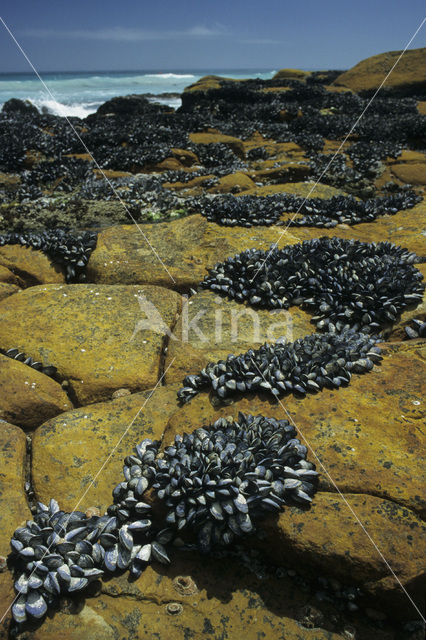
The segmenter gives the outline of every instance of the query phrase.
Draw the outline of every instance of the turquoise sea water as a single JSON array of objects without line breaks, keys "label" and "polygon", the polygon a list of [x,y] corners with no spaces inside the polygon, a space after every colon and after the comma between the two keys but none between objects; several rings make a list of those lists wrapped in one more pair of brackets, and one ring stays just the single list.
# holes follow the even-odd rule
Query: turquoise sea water
[{"label": "turquoise sea water", "polygon": [[[100,104],[113,97],[135,93],[146,94],[181,93],[185,87],[195,82],[204,75],[213,74],[239,79],[254,77],[265,79],[271,78],[277,70],[211,70],[205,70],[172,72],[168,71],[156,72],[108,72],[44,73],[40,74],[54,98],[47,92],[35,74],[0,74],[0,106],[11,97],[29,100],[39,108],[60,116],[73,116],[84,117],[96,111]],[[180,104],[180,98],[164,97],[158,100],[177,108]]]}]

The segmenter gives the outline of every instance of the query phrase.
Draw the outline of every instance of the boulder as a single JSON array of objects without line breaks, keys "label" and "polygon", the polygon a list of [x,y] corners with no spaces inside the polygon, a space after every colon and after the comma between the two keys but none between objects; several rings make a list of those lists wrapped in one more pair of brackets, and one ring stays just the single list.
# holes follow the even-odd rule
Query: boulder
[{"label": "boulder", "polygon": [[11,611],[6,609],[13,603],[15,595],[13,574],[7,570],[2,571],[4,560],[10,552],[10,539],[15,529],[24,524],[26,520],[31,519],[31,515],[24,492],[26,456],[26,437],[24,433],[19,427],[10,424],[0,419],[0,560],[1,564],[0,571],[0,620],[0,638],[5,639],[10,637],[7,631],[11,620]]},{"label": "boulder", "polygon": [[311,72],[305,71],[299,69],[283,68],[278,71],[272,78],[273,81],[290,80],[298,80],[303,81],[312,74]]},{"label": "boulder", "polygon": [[387,79],[382,89],[388,93],[397,96],[424,94],[426,89],[426,47],[422,48],[407,50],[398,62],[403,51],[392,51],[366,58],[347,71],[338,76],[332,84],[349,88],[358,93],[368,95],[373,94],[381,84],[386,76],[391,70],[394,64],[398,61],[397,65]]},{"label": "boulder", "polygon": [[202,144],[204,145],[216,143],[215,144],[221,143],[227,146],[239,157],[243,159],[245,158],[245,154],[244,143],[239,138],[219,133],[211,133],[201,132],[199,133],[190,133],[189,136],[190,140],[195,144]]},{"label": "boulder", "polygon": [[40,114],[36,106],[32,104],[29,100],[22,100],[15,98],[11,98],[4,103],[2,109],[2,113],[11,114],[16,114],[25,115],[38,118]]},{"label": "boulder", "polygon": [[[122,479],[123,458],[132,453],[135,445],[145,438],[160,439],[171,414],[177,410],[176,386],[159,387],[152,394],[152,390],[134,394],[72,410],[46,422],[37,429],[33,437],[32,474],[35,493],[38,499],[46,503],[54,496],[64,510],[73,510],[84,493],[83,506],[96,505],[103,513],[112,501],[112,490]],[[93,478],[94,483],[86,493]],[[102,473],[97,475],[102,466]]]},{"label": "boulder", "polygon": [[0,354],[0,419],[7,421],[25,428],[32,428],[62,412],[69,411],[73,406],[60,384],[44,374],[23,363]]},{"label": "boulder", "polygon": [[154,104],[148,100],[147,96],[140,94],[133,94],[131,95],[115,97],[105,102],[98,108],[97,112],[89,117],[88,121],[91,122],[94,118],[111,114],[128,117],[147,114],[145,113],[160,113],[170,111],[170,108],[164,105]]},{"label": "boulder", "polygon": [[[283,183],[256,187],[253,191],[247,192],[243,195],[253,195],[264,196],[283,192],[306,198],[321,198],[328,199],[335,195],[348,195],[343,191],[331,186],[320,183],[316,183],[313,181],[308,181],[302,182]],[[291,163],[295,166],[301,166],[301,170],[304,171],[305,167],[296,163]],[[323,229],[315,229],[322,234]],[[296,232],[299,233],[299,227]]]},{"label": "boulder", "polygon": [[426,185],[426,161],[421,163],[404,163],[392,165],[391,170],[396,177],[404,183],[414,185]]},{"label": "boulder", "polygon": [[242,172],[235,172],[237,173],[226,175],[219,179],[218,183],[209,190],[210,193],[235,193],[246,192],[247,190],[255,188],[255,184],[252,179]]},{"label": "boulder", "polygon": [[252,348],[257,348],[265,342],[273,342],[281,338],[293,341],[315,331],[310,321],[311,316],[297,306],[287,310],[274,310],[256,309],[221,296],[209,290],[202,290],[186,301],[181,314],[173,330],[173,338],[169,341],[166,359],[166,367],[171,364],[166,373],[166,383],[182,381],[186,373],[192,373],[209,362],[224,358],[231,353],[237,354]]},{"label": "boulder", "polygon": [[[423,382],[426,372],[424,344],[406,342],[383,346],[385,353],[382,363],[366,375],[354,374],[349,385],[338,390],[326,389],[301,399],[291,395],[283,396],[279,404],[271,396],[259,395],[234,396],[234,401],[226,405],[202,392],[180,409],[170,418],[164,437],[165,445],[171,443],[176,433],[191,432],[195,427],[206,425],[223,416],[237,416],[239,412],[283,418],[294,422],[301,438],[309,443],[308,459],[315,463],[320,474],[320,490],[335,491],[333,483],[320,465],[319,460],[342,492],[373,495],[396,503],[422,515],[426,513],[426,506],[419,483],[422,477],[422,464],[419,453],[425,446],[425,438],[418,427],[425,418],[423,395]],[[200,370],[187,366],[187,373],[196,374]]]},{"label": "boulder", "polygon": [[15,274],[22,286],[31,286],[39,284],[64,283],[65,277],[62,268],[52,262],[51,258],[42,252],[31,248],[18,245],[5,245],[0,248],[0,265]]},{"label": "boulder", "polygon": [[22,285],[22,280],[16,276],[16,274],[6,267],[0,263],[0,283],[5,283],[15,285],[18,287]]},{"label": "boulder", "polygon": [[[186,291],[191,287],[196,287],[206,274],[206,270],[214,264],[251,246],[268,249],[282,232],[277,227],[231,228],[208,222],[205,217],[197,214],[168,222],[142,225],[143,232],[168,269],[169,275],[162,265],[154,256],[146,240],[135,225],[125,225],[110,227],[99,234],[96,248],[91,255],[87,269],[87,279],[93,282],[114,284],[119,283],[127,284],[148,283]],[[296,242],[296,238],[287,232],[279,241],[280,246]]]},{"label": "boulder", "polygon": [[393,609],[393,617],[416,616],[416,611],[385,563],[384,558],[418,607],[424,612],[424,590],[426,586],[423,564],[426,547],[425,540],[426,528],[423,521],[410,510],[392,502],[368,495],[320,493],[315,496],[310,510],[304,511],[296,507],[287,508],[277,519],[269,518],[262,527],[266,537],[259,546],[269,554],[277,563],[290,561],[297,569],[314,570],[346,582],[349,575],[354,583],[362,586],[362,590],[383,607]]},{"label": "boulder", "polygon": [[424,237],[418,230],[426,227],[426,204],[424,200],[411,209],[401,211],[393,215],[383,215],[372,222],[362,223],[351,226],[338,225],[331,229],[320,229],[301,227],[293,231],[301,241],[315,237],[326,236],[330,237],[334,236],[366,242],[373,242],[388,241],[400,246],[404,247],[420,256],[425,256]]},{"label": "boulder", "polygon": [[10,539],[15,529],[20,526],[22,522],[31,517],[24,491],[26,455],[26,437],[23,431],[18,427],[0,419],[0,549],[0,556],[7,556],[10,551]]},{"label": "boulder", "polygon": [[8,284],[0,282],[0,301],[7,297],[8,297],[16,293],[20,290],[18,286],[12,284]]},{"label": "boulder", "polygon": [[80,403],[86,404],[108,398],[117,389],[125,387],[133,391],[153,387],[158,379],[164,334],[172,324],[180,308],[180,296],[173,291],[151,286],[112,286],[78,284],[74,285],[48,285],[32,287],[0,302],[0,344],[5,348],[16,347],[44,364],[50,364],[56,366],[61,377],[68,379],[73,392]]}]

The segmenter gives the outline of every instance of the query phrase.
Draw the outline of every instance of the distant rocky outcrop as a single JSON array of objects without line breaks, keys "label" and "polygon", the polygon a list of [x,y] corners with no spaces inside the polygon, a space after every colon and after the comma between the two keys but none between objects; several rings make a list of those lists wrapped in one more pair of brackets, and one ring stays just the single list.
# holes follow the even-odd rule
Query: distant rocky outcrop
[{"label": "distant rocky outcrop", "polygon": [[[426,47],[406,51],[399,61],[395,68],[385,82],[383,89],[389,94],[401,97],[409,95],[421,96],[426,94]],[[347,87],[362,95],[372,94],[380,85],[386,75],[397,61],[403,51],[392,51],[370,57],[363,60],[347,71],[343,73],[334,81],[334,85]]]},{"label": "distant rocky outcrop", "polygon": [[307,77],[311,75],[311,72],[298,69],[284,68],[276,73],[271,80],[284,80],[282,79],[302,80],[300,81],[306,80]]}]

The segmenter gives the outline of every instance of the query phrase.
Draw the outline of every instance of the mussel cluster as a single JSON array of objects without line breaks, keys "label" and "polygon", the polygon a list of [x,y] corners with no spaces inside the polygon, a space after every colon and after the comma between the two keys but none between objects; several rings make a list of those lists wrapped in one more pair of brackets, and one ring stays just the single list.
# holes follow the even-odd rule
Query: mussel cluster
[{"label": "mussel cluster", "polygon": [[322,237],[278,249],[274,244],[269,251],[250,249],[215,265],[200,285],[236,300],[265,308],[287,308],[291,305],[302,305],[317,314],[312,320],[320,330],[339,331],[349,328],[365,331],[375,331],[387,323],[395,321],[398,314],[406,307],[421,301],[424,288],[422,273],[412,264],[419,258],[405,249],[387,242],[369,243],[346,239]]},{"label": "mussel cluster", "polygon": [[33,521],[27,521],[26,526],[16,529],[11,540],[12,555],[13,563],[19,576],[15,582],[15,590],[19,594],[12,607],[13,619],[20,624],[30,618],[42,618],[49,608],[56,602],[59,595],[65,593],[71,593],[84,589],[90,582],[99,578],[104,573],[98,566],[94,549],[101,535],[109,529],[109,517],[88,516],[78,511],[67,513],[61,511],[57,502],[52,499],[49,506],[39,503]]},{"label": "mussel cluster", "polygon": [[13,348],[6,350],[0,348],[0,354],[4,355],[10,358],[21,362],[42,373],[51,377],[57,373],[57,368],[52,365],[44,365],[40,362],[35,360],[30,356],[28,356],[17,348]]},{"label": "mussel cluster", "polygon": [[[254,521],[269,512],[278,511],[286,504],[309,505],[316,490],[318,475],[313,464],[306,460],[307,449],[296,437],[296,430],[288,421],[241,414],[237,420],[220,419],[210,425],[183,436],[176,435],[172,445],[159,452],[160,442],[147,439],[136,446],[133,454],[125,458],[124,479],[113,491],[114,502],[102,516],[76,511],[69,513],[62,511],[55,500],[51,500],[49,506],[39,503],[34,519],[15,531],[11,540],[12,560],[18,574],[15,586],[18,595],[12,607],[13,619],[20,624],[31,618],[42,618],[49,608],[55,606],[60,595],[82,590],[105,573],[128,569],[137,578],[152,559],[167,565],[170,561],[165,545],[175,541],[182,531],[189,528],[195,531],[198,549],[206,553],[215,545],[228,545],[237,537],[255,531]],[[152,489],[155,497],[166,506],[165,522],[157,523],[150,505],[143,501],[147,489]]]},{"label": "mussel cluster", "polygon": [[84,272],[89,259],[92,252],[96,246],[97,240],[97,233],[93,231],[73,232],[62,229],[52,229],[39,232],[24,231],[20,232],[10,232],[0,235],[0,247],[9,244],[17,244],[41,251],[47,255],[56,263],[62,266],[65,271],[66,281],[69,282],[84,277]]},{"label": "mussel cluster", "polygon": [[407,338],[409,339],[426,338],[426,322],[420,319],[412,319],[409,325],[405,326],[405,333]]},{"label": "mussel cluster", "polygon": [[363,373],[371,370],[375,364],[381,360],[381,350],[376,345],[378,338],[348,329],[338,333],[312,334],[291,343],[278,342],[273,344],[266,343],[256,350],[251,349],[237,356],[230,354],[226,360],[209,363],[199,374],[186,376],[177,396],[180,403],[187,403],[201,391],[211,391],[217,398],[224,399],[237,394],[258,392],[271,394],[276,397],[291,392],[301,395],[311,392],[316,392],[325,387],[334,388],[349,384],[353,373]]},{"label": "mussel cluster", "polygon": [[[375,220],[378,216],[386,214],[394,214],[403,209],[413,208],[422,198],[411,191],[400,190],[402,192],[361,201],[352,196],[334,196],[329,199],[315,198],[305,198],[286,193],[282,193],[265,196],[258,196],[242,195],[237,198],[229,194],[212,197],[189,198],[185,206],[191,211],[198,211],[210,221],[226,226],[242,226],[247,227],[259,225],[269,226],[275,224],[288,224],[288,226],[309,226],[329,228],[335,227],[339,222],[351,225]],[[287,221],[281,220],[284,212],[292,213],[296,212],[299,216]]]}]

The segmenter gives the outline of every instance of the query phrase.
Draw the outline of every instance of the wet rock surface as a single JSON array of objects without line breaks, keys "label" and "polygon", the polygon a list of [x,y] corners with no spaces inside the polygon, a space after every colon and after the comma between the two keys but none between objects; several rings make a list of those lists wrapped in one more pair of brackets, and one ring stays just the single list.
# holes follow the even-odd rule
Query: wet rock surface
[{"label": "wet rock surface", "polygon": [[[179,310],[180,297],[174,292],[156,287],[85,285],[47,285],[30,288],[16,295],[12,304],[7,297],[0,305],[1,326],[0,331],[0,343],[6,348],[17,347],[29,355],[45,364],[51,364],[57,367],[58,375],[67,379],[80,403],[87,404],[110,396],[116,389],[127,387],[134,390],[152,387],[156,384],[160,363],[163,336],[160,325],[158,331],[152,330],[138,301],[138,296],[143,296],[143,304],[149,309],[149,304],[154,305],[161,317],[165,327],[170,326]],[[138,330],[138,321],[146,323]]]},{"label": "wet rock surface", "polygon": [[73,407],[72,403],[58,382],[53,380],[46,375],[31,368],[22,363],[0,354],[0,418],[24,428],[34,428],[46,420]]},{"label": "wet rock surface", "polygon": [[[85,504],[94,504],[104,512],[111,501],[111,490],[121,475],[124,458],[136,443],[146,438],[161,439],[164,429],[169,417],[177,408],[176,396],[178,385],[157,388],[152,399],[150,400],[151,391],[143,392],[67,412],[41,425],[34,434],[33,445],[33,481],[37,496],[43,502],[48,503],[52,493],[52,484],[57,485],[57,494],[61,496],[61,507],[66,510],[71,510],[93,479],[95,483],[85,498]],[[95,477],[104,461],[113,449],[114,453],[100,477]]]},{"label": "wet rock surface", "polygon": [[[425,444],[420,427],[424,414],[422,395],[422,380],[425,370],[423,346],[413,343],[396,344],[384,350],[382,363],[364,376],[353,376],[350,384],[337,390],[325,389],[306,398],[287,395],[278,403],[267,395],[236,396],[232,403],[219,403],[206,393],[202,393],[174,414],[170,420],[165,435],[166,441],[171,441],[175,433],[188,432],[196,419],[200,425],[224,416],[236,416],[239,411],[267,415],[284,418],[287,410],[298,427],[299,434],[304,435],[340,489],[345,492],[377,495],[407,506],[423,515],[425,507],[419,486],[420,460],[417,453]],[[329,477],[323,474],[320,479],[320,489],[334,490]],[[376,406],[383,407],[383,415],[374,410]]]}]

